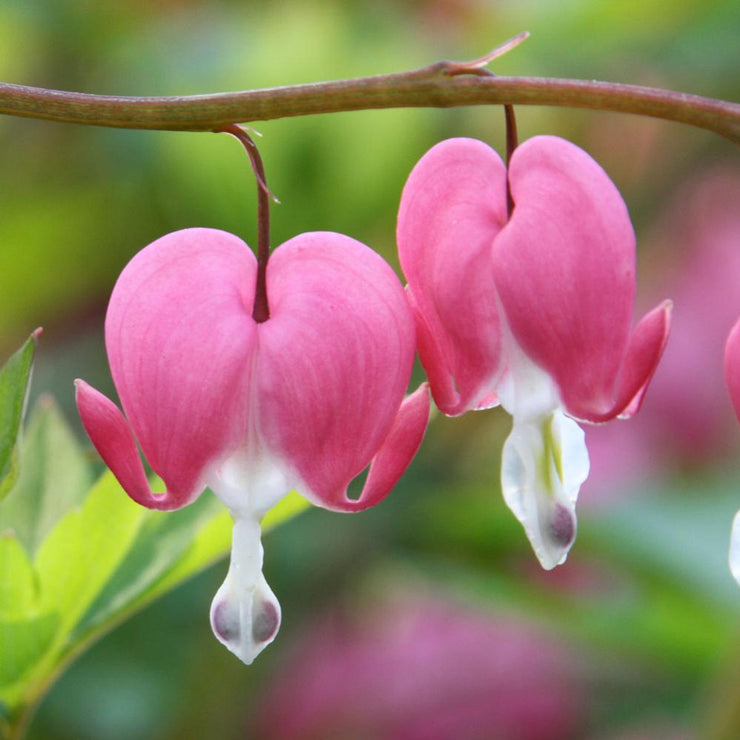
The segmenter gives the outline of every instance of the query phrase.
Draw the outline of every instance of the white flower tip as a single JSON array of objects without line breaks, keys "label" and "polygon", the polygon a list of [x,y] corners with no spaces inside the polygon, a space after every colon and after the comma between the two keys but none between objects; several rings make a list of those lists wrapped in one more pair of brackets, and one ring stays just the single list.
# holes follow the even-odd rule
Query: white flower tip
[{"label": "white flower tip", "polygon": [[278,633],[281,619],[279,604],[265,583],[263,588],[258,588],[240,593],[236,593],[228,587],[228,577],[212,603],[210,617],[213,633],[220,642],[246,665],[250,665],[263,649],[272,642]]},{"label": "white flower tip", "polygon": [[506,502],[522,524],[538,559],[544,569],[549,570],[564,562],[575,539],[577,530],[575,510],[576,499],[580,486],[588,473],[588,458],[582,431],[575,422],[556,411],[551,417],[536,417],[534,421],[515,422],[511,433],[504,446],[502,458],[502,490]]},{"label": "white flower tip", "polygon": [[732,574],[736,581],[740,584],[740,510],[734,517],[732,525],[729,552],[729,566]]},{"label": "white flower tip", "polygon": [[543,520],[537,534],[529,534],[533,547],[542,567],[547,571],[565,562],[570,549],[575,541],[577,527],[575,513],[562,504],[556,503],[548,512],[541,512]]},{"label": "white flower tip", "polygon": [[554,544],[564,548],[570,548],[575,539],[576,529],[576,523],[574,514],[561,504],[556,504],[552,516],[548,529],[548,533]]},{"label": "white flower tip", "polygon": [[210,618],[212,629],[217,639],[238,658],[247,665],[251,664],[257,656],[277,635],[281,619],[280,605],[262,574],[262,548],[260,540],[260,526],[258,516],[253,513],[235,518],[230,566],[226,579],[219,589],[211,605]]}]

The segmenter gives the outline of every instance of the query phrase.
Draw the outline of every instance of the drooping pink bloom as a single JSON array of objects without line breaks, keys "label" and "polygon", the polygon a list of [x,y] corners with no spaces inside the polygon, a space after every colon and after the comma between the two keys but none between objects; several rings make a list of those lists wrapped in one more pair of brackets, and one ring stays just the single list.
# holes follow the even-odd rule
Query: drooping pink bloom
[{"label": "drooping pink bloom", "polygon": [[[126,417],[112,402],[84,382],[77,381],[77,403],[84,427],[100,454],[131,498],[148,508],[168,510],[188,505],[208,486],[228,507],[235,521],[230,570],[210,609],[215,636],[247,664],[275,637],[280,621],[279,604],[262,575],[261,518],[293,488],[319,506],[339,511],[359,511],[377,503],[388,494],[417,451],[428,421],[428,395],[425,385],[404,401],[414,356],[414,327],[402,286],[389,266],[367,246],[337,233],[305,233],[275,249],[266,271],[270,318],[258,324],[252,317],[257,266],[251,250],[234,235],[211,229],[188,229],[163,236],[136,255],[123,271],[113,291],[106,318],[106,345],[113,378]],[[163,479],[167,490],[161,494],[151,492],[137,447],[137,441],[153,470]],[[355,500],[347,497],[347,484],[370,463],[370,470],[361,496]]]},{"label": "drooping pink bloom", "polygon": [[[402,194],[397,231],[399,252],[416,321],[420,356],[428,375],[434,399],[444,414],[455,415],[500,404],[513,416],[513,429],[503,449],[502,486],[506,502],[522,523],[542,565],[549,569],[564,561],[575,536],[575,500],[589,469],[582,430],[573,419],[597,424],[636,413],[666,342],[670,318],[670,302],[656,307],[631,330],[635,283],[635,240],[627,209],[614,184],[591,157],[574,145],[556,137],[538,135],[515,149],[508,170],[496,152],[480,141],[462,138],[445,141],[432,148],[413,169]],[[511,216],[507,213],[507,175],[514,206]]]}]

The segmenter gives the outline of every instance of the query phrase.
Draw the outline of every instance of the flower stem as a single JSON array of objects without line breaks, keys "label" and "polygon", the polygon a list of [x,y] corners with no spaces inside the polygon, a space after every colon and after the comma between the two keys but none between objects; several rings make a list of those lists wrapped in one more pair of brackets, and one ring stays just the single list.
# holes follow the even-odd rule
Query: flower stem
[{"label": "flower stem", "polygon": [[506,180],[507,214],[510,219],[514,210],[514,201],[511,193],[510,182],[508,174],[509,167],[513,153],[518,145],[518,138],[517,127],[514,109],[513,105],[504,105],[505,118],[506,124],[506,153],[507,175]]},{"label": "flower stem", "polygon": [[266,270],[270,252],[270,227],[269,204],[270,199],[274,198],[267,187],[264,165],[258,150],[253,140],[243,128],[235,124],[231,124],[218,129],[217,132],[229,133],[238,139],[244,147],[248,155],[257,183],[257,255],[258,267],[252,317],[258,324],[266,321],[270,317],[266,283]]},{"label": "flower stem", "polygon": [[671,120],[706,129],[740,143],[740,104],[656,88],[597,81],[549,78],[482,76],[472,62],[460,63],[442,61],[417,70],[394,74],[248,91],[180,97],[126,97],[91,95],[0,83],[0,114],[112,127],[165,130],[213,131],[239,121],[256,121],[331,112],[408,107],[445,107],[494,104],[563,106],[629,113]]}]

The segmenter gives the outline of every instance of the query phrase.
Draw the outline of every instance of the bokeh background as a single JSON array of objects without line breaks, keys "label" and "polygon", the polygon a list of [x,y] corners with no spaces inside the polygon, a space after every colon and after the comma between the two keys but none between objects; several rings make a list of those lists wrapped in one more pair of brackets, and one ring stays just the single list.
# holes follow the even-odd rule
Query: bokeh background
[{"label": "bokeh background", "polygon": [[[539,570],[520,527],[502,503],[498,479],[500,449],[510,424],[501,410],[433,421],[420,454],[391,497],[375,510],[351,517],[311,510],[266,536],[266,574],[284,608],[280,638],[249,669],[243,666],[210,635],[207,608],[227,569],[223,561],[105,637],[69,669],[44,701],[30,730],[32,738],[419,738],[570,739],[740,737],[740,589],[728,573],[726,558],[731,516],[740,505],[740,439],[720,375],[722,343],[740,308],[740,160],[735,146],[706,132],[656,120],[596,112],[518,108],[520,137],[549,133],[566,136],[590,152],[607,170],[625,196],[639,237],[639,311],[668,296],[675,299],[675,331],[642,412],[633,420],[586,430],[594,472],[580,494],[580,533],[567,563],[550,574]],[[526,28],[533,38],[493,66],[501,74],[594,78],[660,86],[738,101],[740,94],[740,4],[735,0],[514,0],[197,2],[193,0],[4,0],[0,5],[0,80],[31,85],[109,94],[158,95],[216,92],[398,71],[445,59],[472,59]],[[137,250],[167,231],[197,225],[227,229],[254,243],[254,182],[243,151],[229,136],[109,130],[0,117],[0,357],[5,358],[38,324],[43,326],[32,394],[53,393],[78,433],[71,382],[78,376],[113,394],[102,347],[106,299],[119,271]],[[500,148],[505,138],[500,108],[352,112],[257,124],[269,182],[283,204],[273,208],[273,244],[305,230],[340,230],[373,246],[394,265],[395,210],[406,175],[429,146],[447,136],[477,136]]]}]

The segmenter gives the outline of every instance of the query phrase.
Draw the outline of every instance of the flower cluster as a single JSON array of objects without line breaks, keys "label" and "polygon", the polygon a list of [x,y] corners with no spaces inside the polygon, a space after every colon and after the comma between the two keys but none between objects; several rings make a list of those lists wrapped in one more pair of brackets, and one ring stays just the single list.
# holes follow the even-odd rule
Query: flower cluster
[{"label": "flower cluster", "polygon": [[[259,278],[257,260],[238,237],[211,229],[190,229],[163,236],[136,255],[121,274],[111,297],[105,324],[107,353],[123,410],[81,380],[77,384],[77,403],[83,423],[98,451],[132,499],[152,509],[175,509],[190,503],[207,487],[226,504],[234,519],[231,566],[211,608],[211,625],[218,639],[247,664],[274,638],[280,623],[280,606],[262,574],[261,518],[293,488],[318,506],[338,511],[358,511],[380,502],[394,486],[419,448],[427,425],[429,400],[426,383],[404,399],[417,349],[437,406],[450,416],[499,404],[513,416],[513,429],[503,451],[502,484],[505,500],[522,523],[544,568],[563,562],[576,534],[575,499],[589,468],[583,433],[575,420],[598,423],[636,413],[663,349],[669,328],[670,304],[659,305],[631,329],[635,278],[635,240],[626,207],[611,180],[586,153],[560,138],[536,136],[515,150],[508,169],[494,151],[479,141],[452,138],[431,149],[413,169],[402,195],[398,223],[398,253],[409,285],[406,292],[389,266],[368,247],[344,235],[325,232],[301,234],[276,249],[267,266],[265,284],[269,315],[252,313]],[[137,445],[167,488],[161,495],[151,491]],[[348,483],[369,465],[369,474],[359,499],[347,497]]]}]

